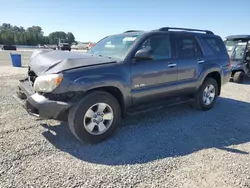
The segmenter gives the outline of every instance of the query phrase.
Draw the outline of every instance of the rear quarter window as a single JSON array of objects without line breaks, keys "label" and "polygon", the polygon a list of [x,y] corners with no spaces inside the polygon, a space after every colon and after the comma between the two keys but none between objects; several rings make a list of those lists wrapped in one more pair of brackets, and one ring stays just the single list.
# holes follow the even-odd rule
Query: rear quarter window
[{"label": "rear quarter window", "polygon": [[208,45],[212,50],[215,54],[219,55],[223,55],[227,54],[227,51],[224,43],[221,39],[217,38],[204,38],[204,39]]}]

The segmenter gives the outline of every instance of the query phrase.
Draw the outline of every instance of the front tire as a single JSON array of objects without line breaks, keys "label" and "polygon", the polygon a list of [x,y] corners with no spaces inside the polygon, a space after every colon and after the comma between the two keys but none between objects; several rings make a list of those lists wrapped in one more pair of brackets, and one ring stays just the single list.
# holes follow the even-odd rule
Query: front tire
[{"label": "front tire", "polygon": [[202,85],[196,94],[195,93],[194,101],[193,105],[196,109],[204,111],[210,110],[214,105],[217,99],[219,91],[218,85],[215,79],[211,78],[207,78],[203,83]]},{"label": "front tire", "polygon": [[235,72],[234,76],[233,77],[233,81],[236,83],[242,83],[244,79],[244,72],[240,71],[239,72]]},{"label": "front tire", "polygon": [[81,141],[94,144],[94,143],[98,143],[105,140],[113,135],[116,130],[121,123],[121,113],[120,106],[118,102],[115,97],[108,93],[101,91],[96,91],[87,95],[76,105],[69,111],[69,118],[68,116],[69,127],[74,136]]}]

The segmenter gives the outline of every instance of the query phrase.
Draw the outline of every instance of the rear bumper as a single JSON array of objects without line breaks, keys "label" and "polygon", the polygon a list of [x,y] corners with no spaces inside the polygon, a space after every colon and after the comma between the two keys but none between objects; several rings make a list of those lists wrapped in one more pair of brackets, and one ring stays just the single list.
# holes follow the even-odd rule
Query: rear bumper
[{"label": "rear bumper", "polygon": [[13,96],[20,105],[31,115],[41,119],[52,119],[64,121],[67,120],[67,110],[72,106],[68,103],[61,101],[57,101],[51,100],[47,98],[42,95],[33,92],[31,86],[29,86],[29,82],[26,80],[21,80],[19,84],[19,90],[16,95]]}]

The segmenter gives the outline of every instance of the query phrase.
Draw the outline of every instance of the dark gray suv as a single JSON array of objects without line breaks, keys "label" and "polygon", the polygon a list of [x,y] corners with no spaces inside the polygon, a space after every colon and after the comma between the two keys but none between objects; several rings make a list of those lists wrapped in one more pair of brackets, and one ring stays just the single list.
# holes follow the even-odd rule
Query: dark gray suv
[{"label": "dark gray suv", "polygon": [[164,27],[153,31],[138,31],[132,30],[119,34],[106,37],[100,41],[86,53],[81,53],[47,50],[35,51],[30,60],[27,78],[20,80],[19,89],[15,97],[27,111],[31,115],[41,118],[67,121],[72,132],[79,140],[92,143],[101,142],[113,134],[127,114],[135,114],[164,106],[186,102],[192,102],[193,106],[200,110],[208,110],[212,108],[221,92],[222,85],[228,82],[231,74],[230,69],[230,60],[225,46],[221,38],[210,31],[192,29]]}]

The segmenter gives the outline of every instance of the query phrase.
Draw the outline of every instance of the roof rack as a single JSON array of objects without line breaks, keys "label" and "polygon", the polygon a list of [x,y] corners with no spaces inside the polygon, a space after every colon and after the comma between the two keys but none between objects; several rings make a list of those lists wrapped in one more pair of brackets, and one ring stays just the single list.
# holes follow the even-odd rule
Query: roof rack
[{"label": "roof rack", "polygon": [[135,32],[141,32],[141,30],[127,30],[129,31],[125,31],[124,33]]},{"label": "roof rack", "polygon": [[207,34],[215,34],[211,31],[207,30],[194,29],[184,28],[170,27],[163,27],[157,30],[162,31],[168,31],[172,29],[173,30],[177,30],[190,31],[194,31],[205,32]]}]

